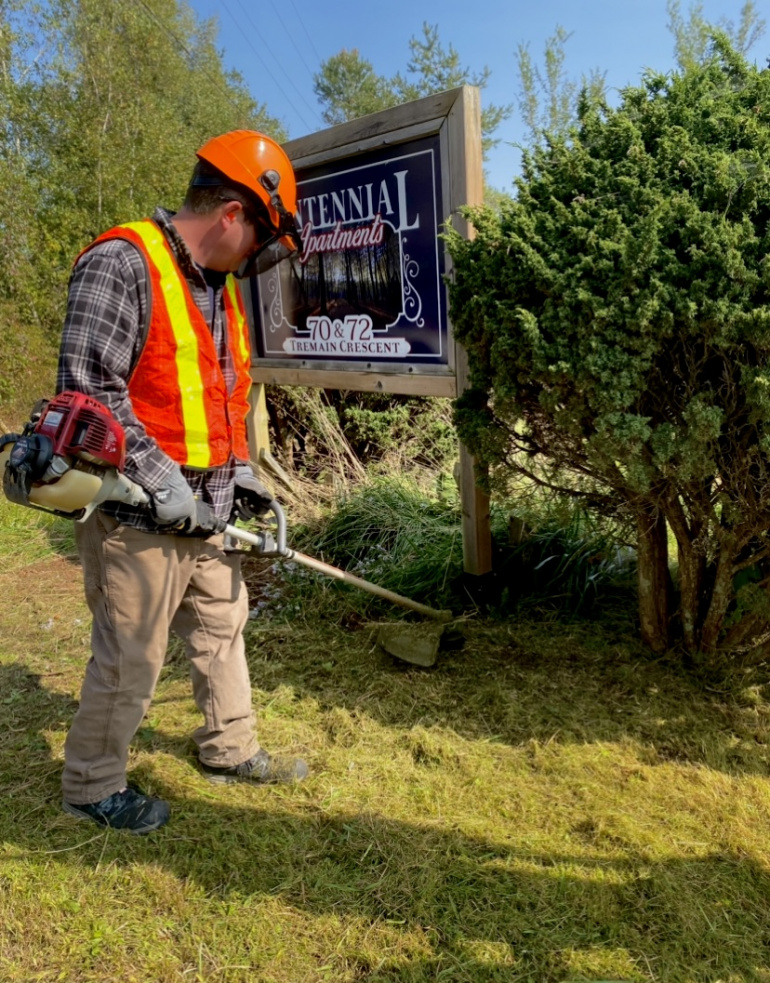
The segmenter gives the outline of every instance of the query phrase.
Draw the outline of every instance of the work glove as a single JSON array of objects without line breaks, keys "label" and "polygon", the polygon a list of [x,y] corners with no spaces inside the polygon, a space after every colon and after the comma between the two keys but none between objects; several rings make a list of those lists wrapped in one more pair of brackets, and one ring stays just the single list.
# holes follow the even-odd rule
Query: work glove
[{"label": "work glove", "polygon": [[270,507],[273,497],[267,489],[255,476],[250,466],[245,464],[236,466],[234,501],[234,514],[245,521],[261,518],[270,511]]},{"label": "work glove", "polygon": [[194,500],[195,510],[189,517],[177,525],[164,527],[164,531],[176,535],[188,537],[207,537],[213,534],[224,532],[226,525],[225,521],[217,516],[209,504],[198,500]]},{"label": "work glove", "polygon": [[190,486],[184,478],[178,466],[170,475],[164,488],[152,493],[152,510],[154,518],[158,525],[164,527],[183,527],[197,522],[197,504]]},{"label": "work glove", "polygon": [[225,520],[217,517],[211,506],[204,502],[195,500],[196,510],[194,519],[190,521],[179,531],[187,535],[202,536],[206,536],[224,531],[226,524]]}]

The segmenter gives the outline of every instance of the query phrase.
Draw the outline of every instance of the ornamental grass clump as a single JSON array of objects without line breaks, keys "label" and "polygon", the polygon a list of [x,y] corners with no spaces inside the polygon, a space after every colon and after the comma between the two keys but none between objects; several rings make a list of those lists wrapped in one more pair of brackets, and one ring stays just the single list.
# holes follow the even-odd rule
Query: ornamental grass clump
[{"label": "ornamental grass clump", "polygon": [[[447,607],[455,581],[462,574],[463,560],[460,505],[429,497],[406,478],[383,478],[370,480],[354,488],[321,518],[291,531],[291,545],[296,549],[402,595],[432,606]],[[316,614],[320,604],[335,606],[343,595],[348,606],[367,611],[374,604],[386,604],[361,591],[340,586],[337,582],[293,564],[279,561],[268,571],[267,584],[263,576],[251,584],[258,608],[274,615],[295,617],[310,606]]]},{"label": "ornamental grass clump", "polygon": [[[678,641],[688,651],[762,651],[770,635],[770,206],[770,71],[752,66],[717,32],[708,57],[667,75],[648,73],[640,86],[623,89],[617,109],[585,95],[575,127],[566,135],[551,134],[526,155],[516,198],[498,214],[480,208],[465,211],[477,231],[473,242],[448,232],[453,265],[450,299],[454,330],[470,356],[471,387],[456,404],[456,421],[462,439],[489,469],[491,484],[504,488],[521,473],[584,498],[608,514],[626,514],[636,526],[640,625],[644,640],[658,652]],[[677,544],[677,583],[672,585],[668,561],[668,532]]]},{"label": "ornamental grass clump", "polygon": [[541,516],[532,516],[536,524],[530,528],[525,525],[520,541],[505,548],[498,546],[500,557],[498,565],[501,588],[501,613],[552,612],[562,617],[583,617],[599,615],[604,620],[612,612],[627,609],[636,572],[636,552],[621,541],[621,531],[610,523],[582,510],[565,510],[560,514],[549,514],[546,509]]}]

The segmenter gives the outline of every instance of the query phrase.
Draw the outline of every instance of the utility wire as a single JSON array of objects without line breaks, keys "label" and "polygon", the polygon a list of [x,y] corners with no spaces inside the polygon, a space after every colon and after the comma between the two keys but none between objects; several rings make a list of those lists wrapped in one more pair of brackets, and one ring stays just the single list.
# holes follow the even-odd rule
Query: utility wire
[{"label": "utility wire", "polygon": [[[193,62],[193,54],[185,44],[171,31],[169,27],[161,22],[155,13],[144,0],[137,0],[157,26],[161,28],[178,46],[188,57]],[[204,71],[203,73],[216,88],[225,96],[235,109],[241,112],[242,108],[234,99],[232,93],[222,86],[218,80]],[[121,0],[114,0],[119,7]]]},{"label": "utility wire", "polygon": [[323,60],[316,49],[311,36],[308,32],[302,19],[294,3],[294,0],[289,0],[299,23],[311,47],[319,65],[320,66]]},{"label": "utility wire", "polygon": [[[222,6],[227,12],[237,27],[241,29],[244,39],[261,63],[286,101],[297,114],[308,131],[313,129],[295,103],[288,95],[279,81],[266,63],[263,57],[253,44],[247,32],[242,30],[243,25],[234,15],[224,0],[220,0]],[[280,72],[284,72],[289,82],[297,94],[317,120],[321,120],[318,111],[312,107],[291,77],[291,73],[281,64],[272,52],[271,48],[247,11],[240,2],[236,0],[246,19],[258,37],[264,49],[269,52],[276,63]]]},{"label": "utility wire", "polygon": [[277,6],[274,11],[275,15],[286,33],[290,43],[296,51],[310,78],[314,79],[314,73],[308,64],[299,46],[296,42],[296,32],[290,31],[284,21]]},{"label": "utility wire", "polygon": [[[187,45],[164,23],[160,21],[157,15],[144,0],[138,0],[139,3],[155,24],[165,32],[186,55],[192,61],[194,57]],[[305,127],[309,130],[313,129],[292,100],[287,94],[260,54],[249,39],[248,35],[244,35],[248,44],[263,66],[285,99],[298,115]],[[228,100],[235,109],[241,111],[242,107],[237,104],[232,95],[219,81],[204,71],[203,73],[212,83]],[[237,28],[239,23],[225,2],[222,0],[222,5],[234,22]],[[292,82],[293,86],[310,110],[320,120],[318,113],[312,108]],[[245,15],[264,44],[264,40],[259,30],[248,15]],[[122,0],[115,0],[119,5]]]}]

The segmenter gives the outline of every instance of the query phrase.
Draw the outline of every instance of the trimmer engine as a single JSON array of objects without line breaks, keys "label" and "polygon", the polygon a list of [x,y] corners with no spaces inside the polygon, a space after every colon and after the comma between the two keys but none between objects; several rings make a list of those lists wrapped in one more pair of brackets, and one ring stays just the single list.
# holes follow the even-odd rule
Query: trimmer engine
[{"label": "trimmer engine", "polygon": [[[125,463],[125,435],[122,427],[99,401],[81,393],[67,391],[49,400],[39,400],[21,434],[0,435],[0,467],[4,462],[3,491],[9,501],[71,517],[80,517],[95,497],[104,500],[99,494],[104,478],[120,475]],[[121,476],[120,485],[132,484]]]}]

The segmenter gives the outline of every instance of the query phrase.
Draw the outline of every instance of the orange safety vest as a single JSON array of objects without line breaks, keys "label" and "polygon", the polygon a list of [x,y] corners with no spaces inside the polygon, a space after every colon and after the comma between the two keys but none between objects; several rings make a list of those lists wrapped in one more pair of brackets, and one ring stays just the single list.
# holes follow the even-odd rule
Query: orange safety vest
[{"label": "orange safety vest", "polygon": [[223,465],[232,454],[240,460],[249,460],[246,420],[250,387],[250,347],[248,325],[240,292],[232,275],[227,275],[224,292],[228,346],[235,372],[235,383],[230,394],[220,366],[209,326],[194,301],[188,283],[180,270],[168,241],[156,223],[148,219],[115,227],[102,234],[88,248],[111,238],[123,238],[135,244],[146,259],[151,281],[149,328],[145,344],[128,383],[128,390],[135,415],[166,454],[179,464],[196,469],[208,469]]}]

